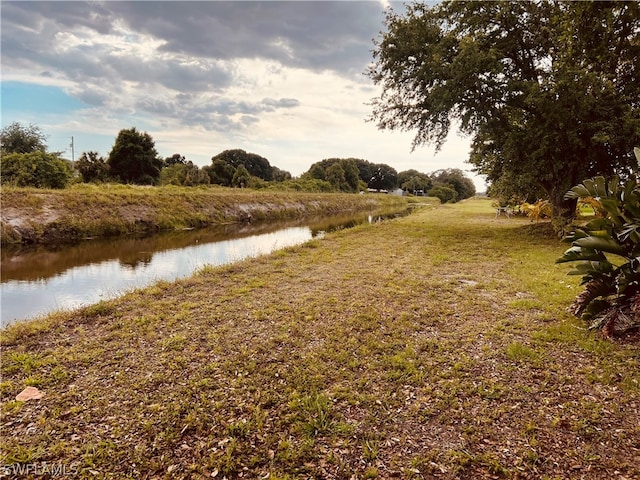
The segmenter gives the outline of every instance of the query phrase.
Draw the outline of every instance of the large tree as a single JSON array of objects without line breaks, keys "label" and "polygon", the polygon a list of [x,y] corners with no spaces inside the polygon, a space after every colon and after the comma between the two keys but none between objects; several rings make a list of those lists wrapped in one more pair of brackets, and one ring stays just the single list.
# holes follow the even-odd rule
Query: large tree
[{"label": "large tree", "polygon": [[371,177],[368,181],[368,187],[377,190],[390,190],[395,189],[398,185],[398,175],[396,170],[392,167],[386,164],[376,164]]},{"label": "large tree", "polygon": [[439,150],[454,123],[473,138],[470,162],[491,182],[510,177],[534,190],[541,189],[548,195],[554,207],[554,215],[560,226],[573,217],[575,204],[564,200],[565,193],[582,179],[595,175],[629,174],[636,165],[632,148],[640,143],[640,4],[636,2],[556,2],[536,1],[518,2],[446,1],[432,7],[419,3],[408,6],[404,15],[389,11],[385,21],[386,31],[375,45],[374,62],[369,73],[374,82],[382,86],[382,95],[373,100],[373,118],[381,129],[416,130],[413,146],[433,143]]},{"label": "large tree", "polygon": [[242,165],[250,175],[269,181],[273,180],[273,173],[272,168],[268,160],[258,154],[247,152],[241,149],[233,149],[231,150],[226,150],[212,157],[212,163],[221,160],[230,165],[236,169]]},{"label": "large tree", "polygon": [[210,183],[225,186],[231,186],[233,177],[236,169],[224,160],[220,158],[214,158],[212,165],[203,167],[204,171],[210,176]]},{"label": "large tree", "polygon": [[0,147],[3,154],[12,153],[19,153],[24,154],[38,151],[43,152],[47,152],[46,137],[38,125],[29,124],[28,126],[23,125],[18,122],[14,122],[4,127],[3,127],[0,133]]},{"label": "large tree", "polygon": [[160,177],[163,161],[159,156],[155,148],[155,142],[147,132],[139,132],[136,127],[120,131],[109,155],[108,162],[111,175],[118,178],[124,183],[145,184],[156,184]]},{"label": "large tree", "polygon": [[414,169],[410,169],[398,173],[398,185],[404,190],[412,193],[421,191],[424,193],[431,189],[433,185],[433,183],[429,175],[420,172]]},{"label": "large tree", "polygon": [[83,152],[82,154],[76,163],[75,167],[79,172],[82,178],[85,183],[99,181],[107,181],[109,174],[109,167],[105,159],[93,150],[88,152]]},{"label": "large tree", "polygon": [[329,158],[313,164],[305,175],[308,177],[328,181],[336,189],[340,191],[351,192],[355,192],[359,190],[361,181],[360,174],[356,159],[350,158]]},{"label": "large tree", "polygon": [[475,195],[476,191],[475,186],[472,180],[464,175],[461,169],[441,169],[431,174],[431,178],[433,182],[434,186],[447,186],[455,190],[457,194],[455,199],[458,201],[469,198]]}]

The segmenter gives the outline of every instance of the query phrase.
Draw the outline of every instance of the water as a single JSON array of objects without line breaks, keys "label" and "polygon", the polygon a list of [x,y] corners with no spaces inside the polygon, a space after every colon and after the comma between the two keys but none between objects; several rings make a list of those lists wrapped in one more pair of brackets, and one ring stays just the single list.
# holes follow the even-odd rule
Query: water
[{"label": "water", "polygon": [[0,327],[17,321],[34,318],[59,310],[73,309],[116,297],[130,290],[147,286],[162,280],[171,281],[189,276],[206,266],[218,266],[269,253],[276,250],[304,243],[336,228],[344,228],[364,222],[371,222],[381,219],[382,215],[365,215],[340,217],[306,222],[253,225],[230,225],[201,230],[165,233],[143,238],[122,238],[85,241],[75,245],[56,248],[3,248],[1,262],[0,307]]}]

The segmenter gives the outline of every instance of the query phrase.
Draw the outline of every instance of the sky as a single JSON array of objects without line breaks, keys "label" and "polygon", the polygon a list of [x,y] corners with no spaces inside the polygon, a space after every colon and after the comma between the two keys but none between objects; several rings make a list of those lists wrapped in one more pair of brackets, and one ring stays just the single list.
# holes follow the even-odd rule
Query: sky
[{"label": "sky", "polygon": [[1,126],[15,122],[38,125],[47,137],[49,151],[63,151],[65,158],[78,158],[82,152],[95,151],[106,158],[120,130],[134,127],[151,135],[162,158],[178,153],[200,166],[211,164],[211,158],[224,150],[237,148],[266,157],[270,164],[299,177],[314,163],[327,158],[358,158],[390,165],[399,172],[413,168],[426,174],[444,168],[458,168],[475,181],[477,191],[485,191],[484,179],[472,173],[468,158],[471,140],[452,130],[444,147],[437,154],[432,146],[410,148],[415,132],[381,131],[371,119],[371,101],[382,92],[365,73],[373,61],[374,39],[381,37],[385,8],[404,11],[402,4],[379,1],[221,1],[176,2],[172,1],[40,2],[0,1],[1,29]]}]

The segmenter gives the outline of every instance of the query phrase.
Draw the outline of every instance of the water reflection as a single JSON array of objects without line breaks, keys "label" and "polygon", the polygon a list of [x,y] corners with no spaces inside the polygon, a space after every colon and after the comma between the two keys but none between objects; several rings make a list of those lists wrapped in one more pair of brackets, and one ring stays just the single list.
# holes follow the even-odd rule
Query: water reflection
[{"label": "water reflection", "polygon": [[1,281],[0,290],[1,312],[0,325],[5,326],[17,320],[32,318],[57,310],[75,308],[118,296],[127,291],[163,280],[173,280],[188,276],[207,265],[218,266],[305,242],[327,231],[349,227],[365,222],[373,222],[383,215],[361,215],[357,217],[350,216],[282,223],[230,225],[195,231],[169,232],[141,238],[124,238],[84,241],[75,245],[53,248],[33,247],[3,248],[1,254]]}]

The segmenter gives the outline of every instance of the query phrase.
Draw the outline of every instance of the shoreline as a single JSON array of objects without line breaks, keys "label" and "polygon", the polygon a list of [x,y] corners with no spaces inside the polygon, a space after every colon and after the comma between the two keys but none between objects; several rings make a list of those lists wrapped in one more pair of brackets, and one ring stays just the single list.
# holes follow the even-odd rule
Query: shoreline
[{"label": "shoreline", "polygon": [[144,234],[167,230],[197,229],[219,224],[249,222],[253,220],[278,220],[379,208],[395,208],[407,204],[406,198],[392,195],[365,194],[284,192],[222,188],[170,187],[148,187],[113,185],[90,186],[84,185],[61,190],[50,190],[3,187],[1,191],[2,209],[0,213],[1,245],[27,243],[32,244],[65,243],[93,237]]}]

